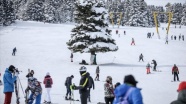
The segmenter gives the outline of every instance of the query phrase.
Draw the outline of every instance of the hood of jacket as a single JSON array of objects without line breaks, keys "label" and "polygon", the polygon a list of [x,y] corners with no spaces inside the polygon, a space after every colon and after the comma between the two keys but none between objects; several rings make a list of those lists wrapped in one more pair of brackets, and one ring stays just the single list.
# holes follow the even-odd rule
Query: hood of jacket
[{"label": "hood of jacket", "polygon": [[181,90],[178,95],[178,100],[186,104],[186,88],[185,90]]}]

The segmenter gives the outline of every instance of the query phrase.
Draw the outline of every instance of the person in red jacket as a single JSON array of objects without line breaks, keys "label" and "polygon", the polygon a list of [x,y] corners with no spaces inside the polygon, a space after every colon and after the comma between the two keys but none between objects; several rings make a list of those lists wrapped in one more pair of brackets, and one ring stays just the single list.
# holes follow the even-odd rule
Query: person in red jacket
[{"label": "person in red jacket", "polygon": [[179,71],[177,66],[176,65],[175,63],[172,69],[172,74],[174,74],[174,81],[176,81],[176,77],[177,77],[177,81],[179,81],[179,76],[178,78]]},{"label": "person in red jacket", "polygon": [[52,87],[53,81],[51,77],[49,72],[48,71],[45,77],[43,82],[45,86],[46,91],[46,95],[45,98],[44,103],[51,104],[51,102],[50,91]]}]

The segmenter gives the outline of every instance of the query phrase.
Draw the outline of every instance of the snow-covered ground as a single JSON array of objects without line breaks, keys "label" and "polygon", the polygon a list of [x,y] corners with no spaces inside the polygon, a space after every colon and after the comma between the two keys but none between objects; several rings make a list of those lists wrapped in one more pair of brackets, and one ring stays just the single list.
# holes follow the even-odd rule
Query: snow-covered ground
[{"label": "snow-covered ground", "polygon": [[[115,52],[101,53],[97,53],[97,62],[100,67],[100,81],[95,81],[95,90],[92,90],[91,95],[92,104],[96,104],[98,102],[104,102],[104,90],[103,85],[107,75],[113,76],[113,83],[120,82],[122,83],[125,75],[129,74],[133,74],[138,82],[139,82],[137,86],[141,88],[144,104],[168,104],[172,101],[176,99],[178,94],[176,91],[180,82],[170,82],[174,79],[171,71],[173,64],[177,64],[180,71],[179,77],[181,81],[186,80],[186,41],[172,40],[170,38],[171,35],[176,35],[177,37],[180,33],[186,35],[186,27],[182,25],[182,28],[174,28],[174,25],[171,25],[169,36],[169,45],[165,44],[165,37],[166,31],[159,28],[161,39],[158,39],[155,28],[126,27],[121,27],[118,29],[116,25],[114,28],[110,25],[110,29],[112,29],[112,35],[116,42],[119,47],[119,50]],[[74,25],[72,24],[47,24],[35,22],[27,22],[17,21],[15,25],[10,26],[6,27],[0,27],[0,71],[3,76],[5,68],[12,64],[18,68],[22,71],[19,76],[22,85],[25,90],[27,81],[26,76],[28,68],[29,68],[35,71],[34,75],[38,80],[42,82],[47,72],[51,72],[50,73],[54,81],[54,84],[51,93],[52,98],[52,102],[60,104],[68,104],[71,102],[63,100],[66,93],[66,89],[64,85],[64,82],[67,76],[74,75],[73,83],[77,85],[79,84],[80,77],[79,70],[80,66],[79,63],[84,58],[88,63],[90,60],[90,53],[74,53],[74,62],[70,62],[70,52],[67,48],[66,42],[70,39],[70,32]],[[153,59],[157,60],[158,65],[157,69],[163,72],[156,72],[150,71],[153,73],[148,75],[146,73],[146,64]],[[95,71],[97,66],[93,65],[86,65],[87,68],[93,78],[96,76]],[[3,90],[3,86],[0,86],[0,104],[3,104],[4,98]],[[147,32],[154,32],[155,34],[152,39],[147,39]],[[138,62],[138,58],[141,53],[143,53],[145,62]],[[20,96],[21,104],[24,104],[24,97],[20,87]],[[13,47],[17,47],[17,52],[15,57],[11,55]],[[74,91],[74,98],[79,100],[79,95],[78,91]],[[135,39],[136,45],[132,46],[130,45],[132,37]],[[12,104],[16,104],[15,101],[15,92],[12,98]],[[120,37],[114,33],[117,28],[119,31]],[[42,83],[43,90],[42,101],[43,102],[45,90]],[[167,26],[166,24],[162,24],[163,28]],[[127,35],[123,35],[124,29]],[[80,104],[80,102],[75,102],[75,104]],[[2,75],[0,79],[2,80]]]}]

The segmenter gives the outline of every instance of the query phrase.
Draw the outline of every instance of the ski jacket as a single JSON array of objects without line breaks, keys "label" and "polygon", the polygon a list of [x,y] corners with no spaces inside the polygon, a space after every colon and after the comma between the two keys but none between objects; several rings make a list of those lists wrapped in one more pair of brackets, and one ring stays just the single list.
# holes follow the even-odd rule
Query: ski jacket
[{"label": "ski jacket", "polygon": [[3,77],[4,87],[4,92],[3,90],[4,93],[9,92],[14,92],[14,82],[16,81],[17,77],[16,76],[12,76],[11,72],[7,69],[9,68],[6,68],[5,73]]},{"label": "ski jacket", "polygon": [[[40,82],[36,81],[31,82],[33,83],[29,83],[28,88],[27,86],[26,91],[30,91],[29,90],[33,93],[33,99],[35,99],[37,95],[38,96],[40,94],[42,94],[42,86],[41,88]],[[39,85],[36,85],[36,82],[40,84]]]},{"label": "ski jacket", "polygon": [[157,65],[157,62],[154,60],[152,60],[152,64]]},{"label": "ski jacket", "polygon": [[150,68],[151,67],[149,63],[146,65],[146,68]]},{"label": "ski jacket", "polygon": [[112,84],[107,82],[104,84],[104,89],[105,97],[108,98],[113,98],[114,96],[114,89]]},{"label": "ski jacket", "polygon": [[88,88],[92,88],[93,86],[93,90],[95,88],[94,83],[94,81],[92,77],[90,75],[89,78],[89,82],[88,86],[89,84]]},{"label": "ski jacket", "polygon": [[96,74],[99,74],[100,70],[99,69],[99,65],[96,69]]},{"label": "ski jacket", "polygon": [[72,85],[72,77],[67,77],[66,82],[66,86],[69,87]]},{"label": "ski jacket", "polygon": [[82,74],[81,77],[80,81],[79,86],[76,87],[76,89],[80,89],[79,90],[80,95],[81,93],[86,92],[90,89],[88,89],[89,83],[89,73],[88,75],[86,71],[85,73]]},{"label": "ski jacket", "polygon": [[176,100],[170,103],[173,104],[186,104],[186,89],[184,90],[179,91],[177,100]]},{"label": "ski jacket", "polygon": [[17,51],[15,47],[13,50],[13,52],[16,52]]},{"label": "ski jacket", "polygon": [[144,57],[143,56],[142,53],[139,57],[140,59]]},{"label": "ski jacket", "polygon": [[123,84],[119,86],[114,90],[115,98],[113,102],[113,104],[118,104],[119,102],[120,97],[124,97],[128,90],[132,87],[134,88],[130,93],[128,96],[127,101],[128,99],[129,104],[143,104],[142,96],[140,91],[141,89],[131,86],[127,84]]},{"label": "ski jacket", "polygon": [[179,73],[178,67],[177,66],[173,66],[172,71],[172,73]]},{"label": "ski jacket", "polygon": [[46,75],[43,82],[45,84],[45,88],[52,88],[53,81],[50,75]]},{"label": "ski jacket", "polygon": [[26,75],[27,78],[32,77],[33,77],[33,74],[31,72]]},{"label": "ski jacket", "polygon": [[70,58],[73,58],[73,55],[72,52]]}]

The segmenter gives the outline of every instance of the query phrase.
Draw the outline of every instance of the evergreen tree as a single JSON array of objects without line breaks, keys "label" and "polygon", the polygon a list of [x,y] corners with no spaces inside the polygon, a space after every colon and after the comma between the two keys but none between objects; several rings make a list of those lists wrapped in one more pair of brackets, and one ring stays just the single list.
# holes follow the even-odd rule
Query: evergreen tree
[{"label": "evergreen tree", "polygon": [[[97,2],[93,0],[86,0],[86,1],[78,3],[76,3],[75,20],[80,22],[77,24],[75,28],[72,29],[71,39],[67,42],[68,47],[72,52],[91,53],[91,60],[93,56],[94,57],[95,57],[95,53],[102,52],[117,51],[118,49],[118,47],[117,47],[114,39],[112,39],[110,34],[111,30],[108,29],[108,25],[105,20],[106,10],[104,6],[101,2]],[[91,62],[91,64],[95,64],[93,63]]]},{"label": "evergreen tree", "polygon": [[44,0],[37,0],[35,1],[34,1],[28,5],[28,7],[25,14],[24,15],[24,16],[26,20],[41,21],[45,21],[44,10],[44,4],[43,6]]},{"label": "evergreen tree", "polygon": [[182,14],[183,16],[181,20],[181,25],[185,25],[186,27],[186,3],[183,4],[183,9]]}]

